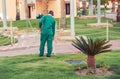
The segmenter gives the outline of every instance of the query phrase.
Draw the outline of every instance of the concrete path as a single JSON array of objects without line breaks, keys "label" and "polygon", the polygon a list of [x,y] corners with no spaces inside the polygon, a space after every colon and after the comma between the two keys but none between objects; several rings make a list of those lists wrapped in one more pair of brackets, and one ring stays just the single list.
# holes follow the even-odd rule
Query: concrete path
[{"label": "concrete path", "polygon": [[104,15],[106,16],[104,17],[111,19],[113,19],[115,22],[116,20],[117,13],[108,13]]},{"label": "concrete path", "polygon": [[[20,47],[8,46],[6,46],[10,48],[4,50],[1,48],[5,48],[4,47],[0,47],[1,51],[0,49],[0,56],[13,56],[22,55],[35,54],[39,54],[39,42],[38,45],[34,46],[26,47]],[[54,47],[53,54],[64,53],[78,53],[79,52],[80,54],[80,51],[74,47],[72,46],[71,42],[59,41],[58,42],[54,42],[54,46],[52,47]],[[120,40],[112,40],[114,41],[110,41],[110,42],[112,45],[111,49],[114,50],[120,50]],[[47,52],[46,49],[45,52]]]},{"label": "concrete path", "polygon": [[[16,48],[18,47],[14,48],[12,48],[10,49],[11,48],[4,50],[0,50],[0,56],[14,56],[21,55],[34,54],[39,54],[39,45],[35,46],[26,47],[22,47]],[[54,47],[53,52],[53,54],[62,53],[70,53],[79,52],[79,50],[78,50],[72,46],[70,42],[60,42],[58,43],[54,43],[53,49]],[[46,49],[47,49],[45,46],[45,54],[47,51]]]},{"label": "concrete path", "polygon": [[[28,34],[24,34],[18,37],[18,43],[13,45],[14,46],[8,45],[10,46],[0,46],[0,56],[15,56],[19,55],[34,54],[39,54],[39,48],[40,40],[39,42],[40,36],[40,34],[38,33],[34,33],[30,34],[32,33],[26,33]],[[53,52],[54,54],[61,53],[68,53],[79,52],[79,50],[78,50],[72,46],[71,42],[66,42],[62,40],[58,40],[56,38],[53,44],[53,49],[54,47]],[[45,53],[48,51],[46,51],[47,49],[45,45],[45,47]]]}]

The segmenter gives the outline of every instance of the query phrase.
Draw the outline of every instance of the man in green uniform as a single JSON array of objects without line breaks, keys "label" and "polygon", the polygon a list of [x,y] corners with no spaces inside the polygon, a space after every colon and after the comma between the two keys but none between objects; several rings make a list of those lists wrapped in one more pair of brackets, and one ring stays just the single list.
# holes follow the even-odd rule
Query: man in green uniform
[{"label": "man in green uniform", "polygon": [[39,23],[39,27],[41,31],[41,35],[40,44],[40,50],[39,48],[40,52],[39,56],[43,56],[44,54],[44,48],[46,41],[47,43],[47,57],[50,57],[52,52],[53,46],[52,48],[52,43],[54,38],[55,32],[55,20],[52,16],[54,15],[54,12],[53,11],[49,11],[49,14],[45,15],[40,19]]}]

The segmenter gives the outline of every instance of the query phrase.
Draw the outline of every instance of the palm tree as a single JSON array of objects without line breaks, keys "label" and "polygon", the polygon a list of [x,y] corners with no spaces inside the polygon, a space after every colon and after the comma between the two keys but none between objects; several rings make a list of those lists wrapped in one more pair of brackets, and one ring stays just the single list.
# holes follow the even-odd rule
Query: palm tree
[{"label": "palm tree", "polygon": [[43,2],[43,7],[44,5],[43,10],[43,14],[47,14],[48,12],[48,4],[49,0],[42,0]]},{"label": "palm tree", "polygon": [[117,0],[111,0],[112,4],[112,12],[115,12],[115,1]]},{"label": "palm tree", "polygon": [[[117,12],[117,22],[120,22],[120,5],[118,5]],[[118,0],[118,4],[120,4],[120,0]]]},{"label": "palm tree", "polygon": [[107,41],[104,39],[96,39],[94,40],[90,38],[86,38],[85,40],[85,38],[81,36],[81,37],[76,38],[78,37],[76,37],[72,44],[72,45],[81,51],[85,54],[87,55],[87,62],[88,68],[90,68],[94,70],[94,74],[96,72],[96,68],[95,55],[106,52],[110,51],[111,50],[107,48],[110,48],[111,44],[108,44],[109,41]]},{"label": "palm tree", "polygon": [[86,15],[87,10],[86,3],[87,0],[82,0],[82,10],[83,8],[82,14],[85,15]]}]

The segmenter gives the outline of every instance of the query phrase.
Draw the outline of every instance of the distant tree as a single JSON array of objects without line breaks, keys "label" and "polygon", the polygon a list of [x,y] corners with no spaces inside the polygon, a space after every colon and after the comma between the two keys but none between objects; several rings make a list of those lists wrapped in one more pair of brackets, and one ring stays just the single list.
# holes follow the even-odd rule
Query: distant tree
[{"label": "distant tree", "polygon": [[[106,3],[107,5],[109,0],[99,0],[101,1],[101,5],[104,5],[106,8]],[[97,0],[93,0],[93,4],[97,6]]]},{"label": "distant tree", "polygon": [[20,8],[19,4],[20,0],[16,0],[16,20],[20,20]]},{"label": "distant tree", "polygon": [[106,9],[108,4],[108,1],[110,0],[101,0],[101,5],[104,5],[105,10]]},{"label": "distant tree", "polygon": [[111,0],[112,4],[112,12],[115,12],[115,2],[118,0]]},{"label": "distant tree", "polygon": [[43,6],[43,14],[47,14],[48,12],[48,4],[49,0],[42,0],[44,8]]},{"label": "distant tree", "polygon": [[65,29],[66,27],[66,12],[65,5],[65,1],[63,0],[59,0],[61,1],[61,5],[60,3],[61,7],[62,10],[61,11],[60,23],[60,27],[61,29]]},{"label": "distant tree", "polygon": [[80,0],[76,0],[76,6],[78,12],[80,9]]},{"label": "distant tree", "polygon": [[117,22],[120,22],[120,0],[117,0],[119,5],[118,4],[117,13]]},{"label": "distant tree", "polygon": [[119,21],[120,23],[120,0],[111,0],[112,4],[112,12],[115,12],[115,2],[118,2],[117,15],[116,19],[118,23]]},{"label": "distant tree", "polygon": [[94,8],[93,13],[96,14],[97,4],[97,0],[93,0],[93,2]]},{"label": "distant tree", "polygon": [[[107,7],[107,5],[109,0],[99,0],[101,1],[101,5],[104,5],[105,11]],[[96,13],[97,4],[97,0],[93,0],[93,4],[95,5],[94,9],[94,13]]]},{"label": "distant tree", "polygon": [[86,8],[87,3],[85,2],[88,0],[82,0],[82,7],[83,11],[82,9],[82,15],[86,15],[87,13],[87,6]]}]

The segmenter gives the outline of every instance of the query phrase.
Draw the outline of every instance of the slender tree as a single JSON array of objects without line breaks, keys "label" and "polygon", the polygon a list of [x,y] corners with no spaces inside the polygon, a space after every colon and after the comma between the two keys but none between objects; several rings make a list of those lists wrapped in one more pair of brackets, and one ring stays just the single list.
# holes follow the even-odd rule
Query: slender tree
[{"label": "slender tree", "polygon": [[118,0],[118,4],[117,13],[117,22],[120,22],[120,0]]},{"label": "slender tree", "polygon": [[43,6],[43,14],[48,14],[48,4],[49,0],[42,0]]},{"label": "slender tree", "polygon": [[16,0],[16,20],[20,20],[20,5],[19,7],[20,0]]},{"label": "slender tree", "polygon": [[111,0],[112,4],[112,11],[110,12],[115,12],[115,4],[116,0]]},{"label": "slender tree", "polygon": [[78,12],[80,9],[80,0],[76,0],[76,6]]},{"label": "slender tree", "polygon": [[86,15],[87,11],[87,0],[79,0],[82,1],[82,15]]},{"label": "slender tree", "polygon": [[[99,0],[101,1],[101,5],[104,5],[104,7],[106,10],[107,6],[109,0]],[[96,14],[97,2],[97,0],[93,0],[93,4],[95,5],[94,10],[94,14]]]},{"label": "slender tree", "polygon": [[65,5],[65,1],[64,0],[60,0],[61,5],[60,3],[61,7],[61,12],[60,23],[60,27],[61,29],[65,29],[66,27],[66,12]]}]

